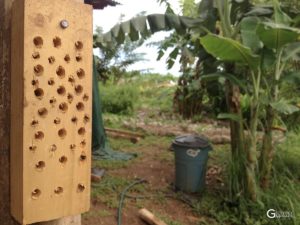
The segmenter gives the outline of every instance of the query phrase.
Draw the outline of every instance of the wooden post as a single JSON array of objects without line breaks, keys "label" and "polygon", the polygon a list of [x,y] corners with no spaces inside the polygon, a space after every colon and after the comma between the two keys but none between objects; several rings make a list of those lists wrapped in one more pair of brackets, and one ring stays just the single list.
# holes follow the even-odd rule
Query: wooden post
[{"label": "wooden post", "polygon": [[[17,225],[18,223],[11,217],[10,208],[10,164],[9,166],[10,158],[10,89],[10,79],[11,75],[10,64],[11,19],[11,7],[14,0],[2,0],[0,3],[0,225]],[[52,221],[39,223],[35,225],[81,225],[81,216],[77,215]],[[83,2],[83,0],[74,0],[72,1]]]}]

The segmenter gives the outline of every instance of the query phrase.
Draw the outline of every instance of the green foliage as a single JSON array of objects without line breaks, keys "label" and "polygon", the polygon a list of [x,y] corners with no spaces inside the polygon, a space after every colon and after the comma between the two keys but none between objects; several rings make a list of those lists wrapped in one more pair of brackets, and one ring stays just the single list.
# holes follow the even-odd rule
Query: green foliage
[{"label": "green foliage", "polygon": [[[138,110],[145,108],[151,108],[152,112],[163,113],[167,113],[169,114],[173,112],[172,104],[175,87],[176,80],[173,76],[169,75],[151,74],[143,74],[132,72],[124,73],[123,77],[117,84],[110,82],[104,85],[99,83],[100,93],[102,101],[103,111],[107,113],[119,114],[126,115],[132,115]],[[110,122],[106,121],[108,123]]]},{"label": "green foliage", "polygon": [[212,54],[215,57],[221,60],[229,62],[234,62],[249,66],[253,69],[256,69],[259,63],[259,58],[258,56],[253,54],[250,49],[244,46],[240,43],[239,42],[232,39],[219,36],[217,35],[209,34],[204,37],[200,39],[202,44],[208,53]]},{"label": "green foliage", "polygon": [[117,114],[131,115],[134,111],[135,105],[138,98],[138,91],[136,87],[127,85],[125,86],[105,85],[101,85],[99,82],[100,95],[102,103],[102,106],[103,112],[107,112]]}]

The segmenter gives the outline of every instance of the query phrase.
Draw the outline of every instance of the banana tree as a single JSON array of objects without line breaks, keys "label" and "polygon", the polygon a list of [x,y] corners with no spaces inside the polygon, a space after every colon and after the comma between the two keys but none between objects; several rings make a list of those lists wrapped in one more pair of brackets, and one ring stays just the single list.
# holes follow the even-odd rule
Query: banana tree
[{"label": "banana tree", "polygon": [[[279,99],[279,91],[280,83],[292,78],[299,81],[300,79],[300,73],[284,74],[284,69],[287,63],[291,59],[299,59],[300,53],[300,42],[298,40],[300,36],[300,30],[289,26],[293,20],[281,10],[277,1],[274,1],[274,11],[272,19],[253,17],[244,18],[241,22],[241,42],[231,39],[209,34],[201,39],[201,43],[208,52],[220,60],[232,62],[248,66],[252,83],[250,92],[252,100],[251,103],[250,144],[247,150],[247,175],[254,174],[256,167],[257,152],[256,148],[257,144],[257,127],[259,119],[258,114],[259,110],[264,110],[266,115],[264,124],[265,134],[263,140],[263,146],[260,158],[261,186],[266,189],[269,185],[274,149],[272,142],[272,128],[274,120],[278,112],[288,114],[299,110],[299,108],[290,104],[285,99]],[[248,182],[255,182],[252,176],[248,176]],[[235,117],[241,119],[240,115],[236,113]]]}]

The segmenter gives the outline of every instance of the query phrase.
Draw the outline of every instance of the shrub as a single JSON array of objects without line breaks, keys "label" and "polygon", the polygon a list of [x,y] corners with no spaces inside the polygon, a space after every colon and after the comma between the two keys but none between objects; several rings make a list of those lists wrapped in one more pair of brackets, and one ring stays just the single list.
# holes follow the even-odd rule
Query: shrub
[{"label": "shrub", "polygon": [[102,108],[103,112],[106,112],[115,114],[119,114],[128,115],[132,114],[134,110],[135,104],[138,98],[138,90],[136,87],[132,86],[127,86],[129,85],[124,86],[118,85],[120,86],[112,85],[103,85],[99,84],[100,93],[100,97],[102,102]]}]

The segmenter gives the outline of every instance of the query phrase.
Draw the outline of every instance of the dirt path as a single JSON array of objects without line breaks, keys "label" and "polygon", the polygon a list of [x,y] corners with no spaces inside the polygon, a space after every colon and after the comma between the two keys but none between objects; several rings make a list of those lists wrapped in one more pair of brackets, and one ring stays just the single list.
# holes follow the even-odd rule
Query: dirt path
[{"label": "dirt path", "polygon": [[[176,199],[164,196],[175,194],[172,190],[172,184],[174,181],[174,166],[173,153],[168,150],[170,143],[168,139],[144,141],[146,143],[140,143],[139,146],[130,146],[128,151],[139,152],[139,157],[131,162],[127,163],[123,168],[112,168],[107,170],[104,180],[109,178],[115,182],[117,187],[121,181],[132,181],[137,178],[147,179],[147,183],[131,194],[136,195],[151,196],[151,198],[133,199],[126,199],[125,206],[123,210],[123,225],[146,225],[137,217],[138,208],[145,207],[163,219],[169,224],[176,225],[194,225],[197,219],[191,208],[181,201]],[[110,197],[106,198],[102,192],[96,197],[93,194],[91,209],[88,213],[83,216],[83,225],[112,225],[117,224],[116,217],[117,213],[118,193],[127,185],[120,185],[118,191],[112,190],[112,193],[106,192]]]}]

